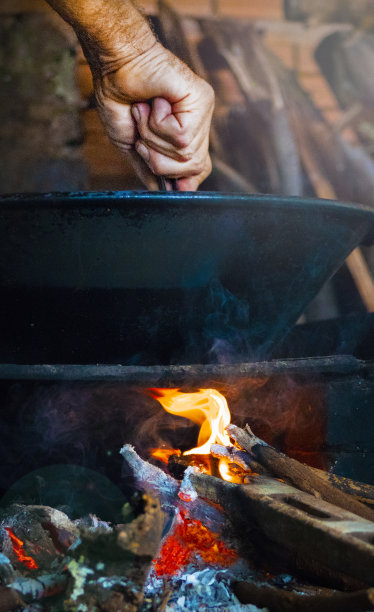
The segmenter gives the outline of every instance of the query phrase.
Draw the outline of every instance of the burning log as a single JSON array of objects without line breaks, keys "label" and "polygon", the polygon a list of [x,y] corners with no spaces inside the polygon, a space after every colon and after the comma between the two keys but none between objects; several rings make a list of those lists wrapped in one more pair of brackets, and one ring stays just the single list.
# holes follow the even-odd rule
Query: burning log
[{"label": "burning log", "polygon": [[[374,505],[374,486],[357,481],[316,468],[310,467],[309,469],[326,482],[328,482],[336,488],[353,497],[358,501],[365,504]],[[227,447],[217,444],[211,445],[211,453],[215,458],[224,459],[239,466],[246,473],[253,473],[265,475],[271,475],[271,472],[258,462],[246,451],[240,450],[235,447]],[[246,482],[244,476],[244,483]]]},{"label": "burning log", "polygon": [[255,436],[247,424],[246,431],[234,425],[228,425],[227,431],[232,439],[244,449],[259,463],[279,478],[285,479],[301,490],[323,499],[328,502],[355,514],[370,521],[374,521],[374,511],[344,492],[338,489],[329,482],[322,478],[307,466],[297,461],[286,456]]},{"label": "burning log", "polygon": [[240,534],[244,552],[246,546],[257,546],[262,551],[266,550],[281,557],[295,569],[322,579],[332,585],[358,589],[372,585],[374,571],[374,527],[373,523],[277,480],[261,476],[253,476],[250,485],[233,484],[211,476],[199,473],[195,468],[189,468],[186,473],[197,494],[215,504],[219,503]]},{"label": "burning log", "polygon": [[196,455],[194,454],[181,456],[176,454],[174,454],[169,457],[168,464],[168,469],[172,476],[179,480],[183,479],[185,471],[190,465],[199,468],[201,472],[209,473],[213,473],[213,475],[219,475],[214,473],[213,461],[209,455]]},{"label": "burning log", "polygon": [[255,461],[247,451],[240,450],[235,447],[228,447],[218,444],[213,444],[211,447],[211,453],[215,458],[224,459],[237,465],[242,468],[246,472],[253,472],[257,474],[269,475],[269,471],[259,463]]},{"label": "burning log", "polygon": [[177,497],[179,489],[179,483],[159,468],[142,459],[131,445],[124,445],[120,452],[132,474],[134,478],[137,488],[151,495],[155,496],[160,500],[161,506],[165,511],[175,510],[175,501]]},{"label": "burning log", "polygon": [[170,476],[157,467],[140,458],[133,447],[129,445],[125,445],[121,450],[122,455],[135,480],[135,483],[138,489],[156,497],[160,500],[161,507],[168,515],[170,519],[175,515],[177,508],[184,509],[189,517],[198,519],[203,522],[206,527],[217,533],[221,532],[226,523],[223,513],[217,509],[212,507],[201,499],[197,499],[197,495],[189,481],[188,475],[186,475],[181,483]]},{"label": "burning log", "polygon": [[265,607],[274,612],[338,612],[367,611],[373,610],[374,606],[374,589],[372,588],[356,592],[348,593],[333,591],[327,594],[307,595],[295,592],[286,591],[269,585],[262,585],[246,582],[241,582],[233,585],[233,591],[241,603],[246,604],[253,604],[261,608]]}]

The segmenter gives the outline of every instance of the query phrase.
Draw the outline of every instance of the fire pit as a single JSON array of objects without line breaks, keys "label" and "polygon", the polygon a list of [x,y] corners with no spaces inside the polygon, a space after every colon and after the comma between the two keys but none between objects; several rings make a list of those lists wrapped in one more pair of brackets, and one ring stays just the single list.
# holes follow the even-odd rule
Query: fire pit
[{"label": "fire pit", "polygon": [[[369,597],[361,567],[371,536],[368,519],[331,505],[278,480],[254,457],[248,470],[248,455],[234,447],[224,428],[230,419],[241,426],[248,420],[257,434],[292,457],[316,467],[327,477],[332,466],[337,474],[349,464],[354,479],[367,480],[373,466],[371,438],[372,365],[351,357],[337,357],[232,365],[101,368],[94,381],[94,367],[17,367],[18,379],[2,380],[2,431],[7,432],[1,455],[1,485],[5,494],[2,506],[2,551],[16,569],[16,576],[6,578],[19,600],[35,602],[39,595],[51,610],[76,609],[79,604],[125,609],[123,599],[138,609],[145,584],[143,609],[193,609],[207,604],[235,610],[239,599],[282,610],[279,598],[286,594],[317,597],[314,606],[321,606],[320,597],[333,595],[326,587],[348,590],[338,605],[356,605],[349,597]],[[225,446],[213,445],[213,456],[199,454],[195,448],[211,439],[214,430]],[[132,556],[130,566],[120,553],[140,545],[134,534],[145,539],[144,557]],[[338,561],[326,565],[325,537]],[[236,488],[246,481],[253,498],[243,499]],[[30,580],[48,580],[37,596]],[[129,502],[133,491],[144,491],[148,499]],[[359,578],[343,562],[353,557]],[[241,583],[250,581],[252,592],[243,594]],[[216,424],[206,425],[205,414],[216,416]],[[81,579],[84,583],[83,593],[73,587]],[[337,478],[338,486],[347,487],[350,482]],[[277,533],[286,535],[284,541],[277,540]],[[271,596],[272,605],[260,598]],[[118,486],[105,484],[107,477]],[[121,571],[122,582],[113,578]],[[363,487],[362,496],[373,489]],[[340,522],[345,531],[336,533]],[[341,402],[349,394],[345,409]],[[26,581],[19,583],[19,571]],[[365,562],[370,573],[369,555]],[[38,569],[24,563],[37,563]]]},{"label": "fire pit", "polygon": [[[268,197],[224,196],[202,194],[83,194],[2,198],[1,210],[0,269],[3,313],[0,381],[2,446],[0,452],[0,486],[2,494],[0,531],[0,610],[152,610],[241,609],[241,602],[277,610],[372,610],[373,492],[370,480],[374,453],[371,440],[372,354],[313,358],[255,361],[269,356],[311,298],[355,246],[373,241],[373,211],[343,204]],[[259,439],[242,429],[248,420]]]}]

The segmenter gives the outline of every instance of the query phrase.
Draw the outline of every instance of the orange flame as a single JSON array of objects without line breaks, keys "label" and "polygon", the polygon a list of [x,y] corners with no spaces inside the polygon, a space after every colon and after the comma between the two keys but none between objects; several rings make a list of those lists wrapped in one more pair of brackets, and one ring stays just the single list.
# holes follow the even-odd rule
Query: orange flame
[{"label": "orange flame", "polygon": [[38,566],[36,562],[31,556],[27,556],[25,551],[23,547],[24,546],[24,542],[16,536],[10,528],[5,527],[5,531],[6,530],[12,542],[13,550],[19,561],[24,564],[27,568],[32,569],[38,569]]},{"label": "orange flame", "polygon": [[[187,418],[200,426],[198,441],[198,446],[182,453],[185,455],[194,454],[210,455],[210,446],[215,443],[219,443],[225,446],[232,446],[229,436],[224,429],[230,424],[231,416],[225,397],[215,389],[201,389],[197,392],[189,393],[182,392],[178,389],[152,389],[151,391],[153,397],[157,399],[166,411],[171,414]],[[219,459],[219,470],[223,480],[233,481],[226,459]]]},{"label": "orange flame", "polygon": [[168,465],[168,461],[171,455],[179,455],[181,454],[180,450],[176,449],[164,448],[155,448],[150,450],[150,455],[154,458]]}]

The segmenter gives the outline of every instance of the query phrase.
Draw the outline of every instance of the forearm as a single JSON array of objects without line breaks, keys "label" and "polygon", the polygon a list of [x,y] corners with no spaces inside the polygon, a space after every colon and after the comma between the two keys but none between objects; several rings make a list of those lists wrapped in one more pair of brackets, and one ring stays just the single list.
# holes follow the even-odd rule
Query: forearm
[{"label": "forearm", "polygon": [[88,61],[93,69],[97,67],[102,71],[108,71],[113,70],[150,49],[156,40],[146,19],[139,11],[131,0],[46,0],[67,22],[71,24],[79,39]]}]

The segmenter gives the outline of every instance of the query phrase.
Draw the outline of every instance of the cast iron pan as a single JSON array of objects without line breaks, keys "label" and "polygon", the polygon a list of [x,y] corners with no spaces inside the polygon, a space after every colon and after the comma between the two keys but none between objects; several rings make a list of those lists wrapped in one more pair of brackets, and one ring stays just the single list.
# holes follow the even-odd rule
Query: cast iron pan
[{"label": "cast iron pan", "polygon": [[217,361],[244,361],[270,358],[274,345],[282,339],[326,280],[338,269],[354,247],[374,242],[374,211],[366,207],[332,201],[282,197],[208,193],[149,193],[115,192],[2,196],[0,203],[0,363],[56,363],[90,364],[101,363],[134,364],[204,363]]}]

